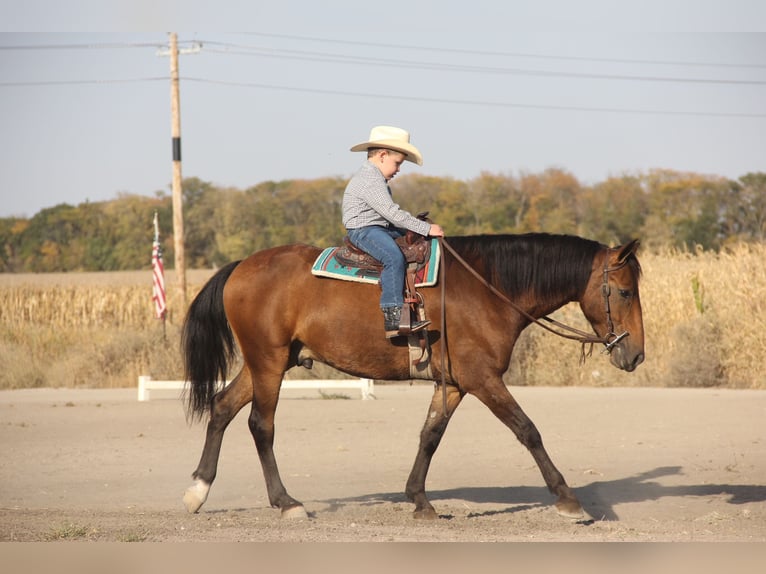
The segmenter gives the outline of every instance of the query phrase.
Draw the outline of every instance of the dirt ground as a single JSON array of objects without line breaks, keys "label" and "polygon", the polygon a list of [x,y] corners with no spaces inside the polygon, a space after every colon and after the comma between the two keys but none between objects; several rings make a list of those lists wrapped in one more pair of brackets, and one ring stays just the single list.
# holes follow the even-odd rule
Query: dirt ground
[{"label": "dirt ground", "polygon": [[576,522],[558,516],[532,457],[479,401],[469,396],[455,414],[431,468],[426,486],[440,518],[434,521],[416,521],[403,493],[432,391],[430,383],[375,385],[376,400],[361,401],[357,391],[341,391],[347,398],[321,396],[316,390],[284,391],[277,416],[276,454],[287,490],[306,505],[308,519],[286,520],[269,506],[261,471],[243,410],[226,432],[217,481],[199,514],[188,514],[180,501],[203,447],[204,424],[189,425],[176,392],[153,392],[153,401],[138,403],[135,390],[29,390],[0,392],[0,541],[66,541],[363,542],[418,541],[468,542],[491,541],[766,541],[766,392],[697,389],[599,388],[511,388],[512,392],[538,427],[553,460],[575,490],[592,519]]}]

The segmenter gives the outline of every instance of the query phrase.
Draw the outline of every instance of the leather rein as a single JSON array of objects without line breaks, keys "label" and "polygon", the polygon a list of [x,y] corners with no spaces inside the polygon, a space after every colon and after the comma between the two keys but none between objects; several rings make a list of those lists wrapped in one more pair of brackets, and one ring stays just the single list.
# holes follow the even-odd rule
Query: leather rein
[{"label": "leather rein", "polygon": [[[608,332],[603,338],[565,324],[547,316],[540,318],[532,316],[486,280],[472,267],[447,243],[445,239],[439,237],[440,248],[441,316],[442,330],[445,330],[446,322],[446,274],[444,256],[445,248],[469,272],[494,294],[531,322],[558,336],[568,339],[577,341],[582,344],[581,363],[591,354],[593,344],[598,343],[605,345],[602,354],[609,354],[618,343],[629,335],[628,331],[618,334],[614,333],[614,325],[612,320],[609,296],[611,289],[608,282],[609,273],[620,269],[627,264],[627,258],[619,264],[612,267],[608,267],[608,254],[612,249],[607,246],[607,256],[604,261],[601,289],[606,317]],[[445,367],[446,345],[445,337],[440,338],[441,352],[441,378],[444,415],[448,417],[446,399],[446,380]],[[585,345],[590,344],[590,349],[586,354]]]}]

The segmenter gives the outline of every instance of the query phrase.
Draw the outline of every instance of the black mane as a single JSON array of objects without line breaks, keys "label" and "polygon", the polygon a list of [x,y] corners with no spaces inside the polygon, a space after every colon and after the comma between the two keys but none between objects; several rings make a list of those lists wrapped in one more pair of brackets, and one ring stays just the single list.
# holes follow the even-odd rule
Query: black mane
[{"label": "black mane", "polygon": [[448,238],[448,243],[467,261],[482,261],[484,278],[512,298],[531,292],[544,297],[564,295],[574,301],[581,296],[592,273],[592,264],[594,257],[604,246],[598,242],[571,235],[557,235],[542,233],[529,233],[518,235],[486,235],[455,237]]}]

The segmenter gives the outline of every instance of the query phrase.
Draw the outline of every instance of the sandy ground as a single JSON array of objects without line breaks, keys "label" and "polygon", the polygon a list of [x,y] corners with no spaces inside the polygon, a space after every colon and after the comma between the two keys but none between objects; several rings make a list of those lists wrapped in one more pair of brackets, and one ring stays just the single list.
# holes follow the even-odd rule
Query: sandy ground
[{"label": "sandy ground", "polygon": [[549,453],[593,519],[577,522],[559,518],[532,458],[509,431],[478,401],[469,396],[455,414],[430,470],[427,487],[440,519],[416,522],[403,492],[433,387],[426,383],[375,386],[376,400],[361,401],[356,391],[343,392],[349,399],[322,399],[317,391],[285,391],[278,411],[276,453],[288,492],[306,504],[308,519],[284,520],[268,505],[263,478],[246,422],[246,408],[232,423],[225,437],[218,477],[207,503],[197,515],[188,514],[180,501],[203,447],[204,424],[188,425],[177,393],[154,393],[151,402],[137,402],[135,390],[29,390],[0,392],[0,541],[254,541],[319,542],[448,541],[766,541],[766,392],[689,389],[513,388],[512,392],[541,431]]}]

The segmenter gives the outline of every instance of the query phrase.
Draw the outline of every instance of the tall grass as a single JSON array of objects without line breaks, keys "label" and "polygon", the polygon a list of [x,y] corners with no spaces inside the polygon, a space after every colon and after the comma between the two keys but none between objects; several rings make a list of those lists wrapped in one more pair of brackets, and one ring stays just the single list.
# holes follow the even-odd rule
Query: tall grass
[{"label": "tall grass", "polygon": [[[136,385],[138,375],[149,375],[157,379],[179,379],[182,372],[180,350],[180,326],[183,316],[183,304],[174,273],[170,271],[166,276],[169,311],[165,323],[155,318],[151,296],[151,272],[24,274],[0,274],[0,358],[3,367],[0,371],[0,389],[44,387],[127,387]],[[193,297],[212,272],[198,270],[187,274],[189,298]]]},{"label": "tall grass", "polygon": [[[598,349],[580,366],[581,345],[532,326],[525,331],[517,346],[505,379],[513,385],[681,386],[766,389],[766,288],[766,245],[736,245],[724,253],[667,251],[639,254],[644,272],[640,290],[646,339],[646,361],[632,374],[614,369]],[[179,379],[182,371],[179,348],[179,331],[184,312],[172,270],[167,277],[170,314],[164,326],[153,315],[150,272],[0,275],[0,388],[53,387],[123,387],[135,385],[140,373],[159,378]],[[570,305],[553,314],[555,318],[582,329],[590,329],[576,306]],[[213,272],[195,271],[188,273],[190,298]]]}]

